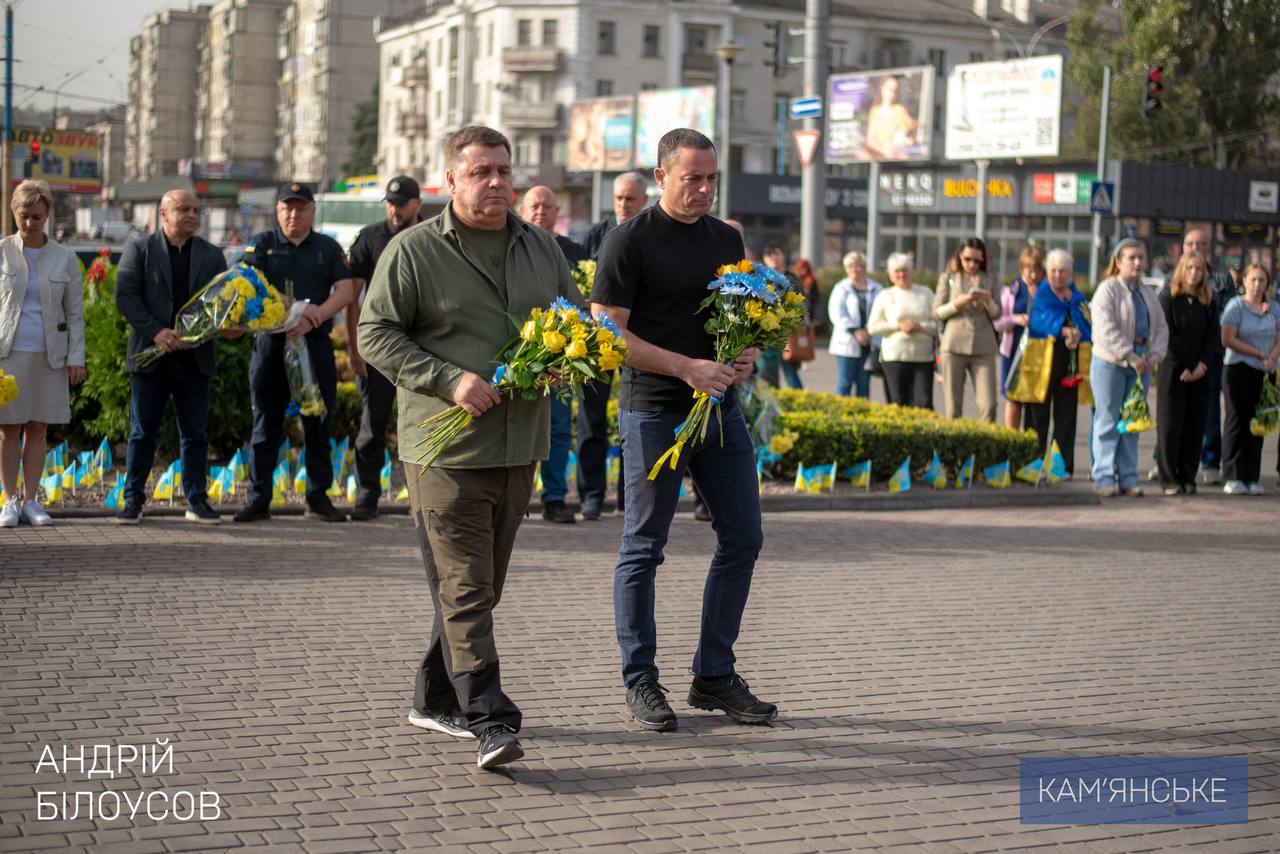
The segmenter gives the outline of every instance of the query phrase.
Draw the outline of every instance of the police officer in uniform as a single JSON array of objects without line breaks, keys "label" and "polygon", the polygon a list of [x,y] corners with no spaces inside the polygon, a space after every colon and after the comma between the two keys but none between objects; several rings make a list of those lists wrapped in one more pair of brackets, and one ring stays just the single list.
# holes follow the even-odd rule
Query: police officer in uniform
[{"label": "police officer in uniform", "polygon": [[[336,241],[311,229],[316,209],[311,189],[302,183],[287,183],[278,190],[276,200],[277,228],[253,236],[246,245],[244,261],[258,267],[281,293],[309,301],[297,325],[287,334],[288,339],[304,336],[326,409],[324,417],[302,416],[307,474],[306,516],[330,522],[346,521],[346,515],[334,508],[326,493],[333,480],[328,420],[335,406],[337,376],[330,333],[333,317],[352,301],[355,287],[344,255]],[[254,418],[249,466],[250,482],[247,505],[233,517],[236,523],[269,519],[272,484],[290,393],[284,359],[286,333],[256,336],[249,374]]]},{"label": "police officer in uniform", "polygon": [[418,183],[412,177],[401,175],[388,182],[384,199],[387,218],[364,227],[357,235],[350,252],[350,265],[357,297],[346,311],[348,351],[362,401],[362,419],[355,445],[355,472],[357,483],[357,493],[351,519],[361,521],[376,518],[378,501],[381,493],[380,478],[386,446],[387,429],[395,397],[395,385],[375,368],[368,365],[359,354],[356,331],[362,302],[361,293],[371,279],[379,259],[393,236],[420,222],[421,192]]}]

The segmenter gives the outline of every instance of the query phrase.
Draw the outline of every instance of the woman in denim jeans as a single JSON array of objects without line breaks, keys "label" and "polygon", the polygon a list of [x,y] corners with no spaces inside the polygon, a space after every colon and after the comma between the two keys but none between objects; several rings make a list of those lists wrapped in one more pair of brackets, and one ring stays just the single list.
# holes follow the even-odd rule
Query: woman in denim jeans
[{"label": "woman in denim jeans", "polygon": [[867,368],[873,350],[879,349],[880,341],[869,334],[866,329],[871,307],[876,297],[883,289],[882,284],[867,278],[866,257],[857,251],[847,253],[842,260],[847,276],[834,285],[827,307],[832,329],[828,351],[837,359],[837,395],[848,396],[852,393],[859,397],[868,398],[870,394],[870,373]]},{"label": "woman in denim jeans", "polygon": [[1142,381],[1144,394],[1149,387],[1151,375],[1166,353],[1168,336],[1167,325],[1154,290],[1141,282],[1141,275],[1146,259],[1145,246],[1135,239],[1125,238],[1115,247],[1103,281],[1099,284],[1091,301],[1093,343],[1090,376],[1095,402],[1092,443],[1094,490],[1101,496],[1127,495],[1136,497],[1144,494],[1138,483],[1138,435],[1117,430],[1123,403],[1136,382]]}]

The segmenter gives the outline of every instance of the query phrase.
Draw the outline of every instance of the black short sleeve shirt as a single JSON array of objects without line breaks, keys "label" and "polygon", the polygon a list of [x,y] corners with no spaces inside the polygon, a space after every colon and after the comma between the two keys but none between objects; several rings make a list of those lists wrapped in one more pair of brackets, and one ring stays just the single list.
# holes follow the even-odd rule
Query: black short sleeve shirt
[{"label": "black short sleeve shirt", "polygon": [[[262,270],[271,284],[284,294],[291,288],[294,299],[307,299],[318,305],[328,299],[335,283],[353,277],[345,256],[336,240],[312,230],[302,242],[295,247],[278,228],[252,236],[248,243],[242,260]],[[324,323],[316,333],[328,334],[332,327],[332,319]]]},{"label": "black short sleeve shirt", "polygon": [[[656,204],[609,232],[601,248],[591,301],[631,310],[627,329],[650,344],[696,359],[714,359],[713,337],[703,329],[707,316],[698,310],[720,265],[739,262],[746,253],[739,232],[714,217],[704,216],[692,224],[673,219]],[[692,388],[677,378],[642,371],[623,365],[620,404],[630,410],[686,411],[692,404]]]}]

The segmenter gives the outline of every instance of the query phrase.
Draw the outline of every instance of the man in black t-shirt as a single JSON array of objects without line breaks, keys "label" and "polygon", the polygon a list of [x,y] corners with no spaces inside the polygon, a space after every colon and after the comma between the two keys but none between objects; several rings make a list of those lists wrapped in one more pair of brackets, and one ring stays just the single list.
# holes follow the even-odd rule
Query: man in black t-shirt
[{"label": "man in black t-shirt", "polygon": [[[629,710],[638,723],[652,730],[674,730],[677,718],[665,699],[656,664],[655,578],[676,509],[681,482],[687,468],[711,512],[717,542],[704,593],[700,641],[693,660],[689,703],[696,708],[723,711],[741,723],[765,723],[777,716],[776,706],[758,700],[735,672],[733,646],[737,637],[755,563],[763,541],[754,451],[733,386],[749,377],[758,350],[747,349],[730,366],[715,362],[714,341],[704,328],[706,316],[698,311],[719,266],[741,260],[745,249],[737,231],[708,215],[716,191],[717,157],[711,139],[691,129],[676,129],[660,139],[655,177],[662,191],[659,203],[613,230],[603,244],[592,295],[592,314],[604,310],[625,332],[629,354],[622,371],[619,429],[622,439],[627,500],[623,535],[614,581],[615,622]],[[705,439],[689,445],[673,470],[664,467],[653,482],[646,475],[673,442],[675,429],[687,418],[697,390],[723,400],[718,417],[712,418]]]},{"label": "man in black t-shirt", "polygon": [[379,371],[366,363],[359,353],[356,333],[364,291],[385,248],[396,234],[420,222],[421,192],[418,183],[411,177],[402,175],[394,178],[388,183],[384,199],[387,219],[366,226],[358,234],[351,248],[349,259],[356,297],[346,310],[348,353],[362,401],[361,425],[355,444],[356,499],[351,515],[353,521],[376,519],[378,502],[381,492],[381,473],[386,447],[387,428],[395,398],[395,386]]}]

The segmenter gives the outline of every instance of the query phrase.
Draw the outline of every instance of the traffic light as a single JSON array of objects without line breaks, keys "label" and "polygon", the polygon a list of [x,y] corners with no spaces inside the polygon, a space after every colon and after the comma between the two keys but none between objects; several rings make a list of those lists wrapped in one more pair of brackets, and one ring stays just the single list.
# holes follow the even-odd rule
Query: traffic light
[{"label": "traffic light", "polygon": [[1146,69],[1141,106],[1141,111],[1143,116],[1149,119],[1154,117],[1155,113],[1162,108],[1162,97],[1163,87],[1162,83],[1163,73],[1163,66],[1150,66]]},{"label": "traffic light", "polygon": [[30,156],[33,161],[39,161],[41,146],[39,140],[32,140],[30,143]]},{"label": "traffic light", "polygon": [[767,25],[773,40],[764,41],[764,45],[769,51],[769,58],[764,62],[765,66],[770,68],[772,76],[776,78],[783,76],[787,68],[786,45],[786,32],[784,23],[779,20]]}]

